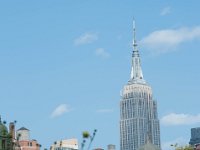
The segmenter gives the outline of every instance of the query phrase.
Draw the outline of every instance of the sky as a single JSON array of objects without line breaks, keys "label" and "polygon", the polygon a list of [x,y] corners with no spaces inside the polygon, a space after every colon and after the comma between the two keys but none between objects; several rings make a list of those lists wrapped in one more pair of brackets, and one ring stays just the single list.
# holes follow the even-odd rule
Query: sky
[{"label": "sky", "polygon": [[200,3],[198,0],[166,1],[157,0],[145,1],[127,0],[123,1],[117,0],[45,0],[41,1],[37,0],[32,1],[22,0],[9,0],[0,2],[0,113],[2,120],[6,120],[7,124],[12,121],[17,120],[16,128],[25,127],[30,130],[32,139],[37,139],[43,148],[48,148],[57,140],[72,138],[77,138],[80,144],[82,140],[81,135],[84,130],[91,133],[97,128],[97,133],[91,148],[101,147],[106,149],[107,144],[115,144],[117,150],[119,150],[119,113],[120,91],[130,78],[133,31],[132,24],[134,17],[136,22],[136,33],[141,59],[144,78],[152,87],[154,98],[158,104],[158,114],[160,121],[162,150],[174,149],[169,145],[177,143],[181,145],[189,144],[190,136],[190,129],[200,126],[199,98],[200,88],[200,50],[200,30],[199,7]]}]

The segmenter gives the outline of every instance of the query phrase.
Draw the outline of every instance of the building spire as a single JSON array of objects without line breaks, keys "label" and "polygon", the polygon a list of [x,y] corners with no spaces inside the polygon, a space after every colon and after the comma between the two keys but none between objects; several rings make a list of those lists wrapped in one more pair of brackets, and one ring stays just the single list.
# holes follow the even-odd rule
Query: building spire
[{"label": "building spire", "polygon": [[144,81],[142,71],[140,60],[139,52],[137,47],[136,36],[136,30],[135,19],[133,19],[133,46],[132,61],[131,76],[131,77],[130,81],[132,82],[136,82],[145,83],[145,79]]},{"label": "building spire", "polygon": [[135,19],[133,17],[133,47],[135,50],[137,46],[136,37],[136,30]]}]

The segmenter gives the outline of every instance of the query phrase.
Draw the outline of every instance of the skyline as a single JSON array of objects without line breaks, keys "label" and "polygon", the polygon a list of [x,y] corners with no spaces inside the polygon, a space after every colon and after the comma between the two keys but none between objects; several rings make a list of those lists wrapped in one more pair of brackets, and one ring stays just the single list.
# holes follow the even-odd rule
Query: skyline
[{"label": "skyline", "polygon": [[36,138],[43,148],[47,148],[55,141],[60,139],[77,137],[81,143],[81,133],[85,130],[92,131],[97,128],[98,132],[93,143],[93,147],[105,147],[109,144],[115,144],[119,150],[119,113],[120,91],[129,79],[131,69],[132,37],[132,25],[133,15],[136,21],[137,37],[144,77],[152,87],[155,98],[158,104],[158,114],[161,126],[161,143],[164,150],[177,141],[188,144],[190,136],[190,128],[200,126],[200,119],[198,95],[200,87],[199,55],[200,29],[200,21],[198,20],[199,4],[197,0],[190,3],[185,0],[181,2],[164,2],[160,1],[140,2],[129,0],[125,3],[118,1],[74,1],[62,1],[57,2],[49,1],[41,1],[29,2],[21,0],[20,1],[0,2],[0,66],[1,70],[0,79],[1,100],[0,115],[8,122],[17,120],[17,129],[23,126],[31,130],[31,137]]}]

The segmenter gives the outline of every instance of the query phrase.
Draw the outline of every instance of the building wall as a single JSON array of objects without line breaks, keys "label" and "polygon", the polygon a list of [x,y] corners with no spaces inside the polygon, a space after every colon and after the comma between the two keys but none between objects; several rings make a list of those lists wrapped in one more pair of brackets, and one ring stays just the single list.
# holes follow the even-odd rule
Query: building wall
[{"label": "building wall", "polygon": [[19,141],[19,144],[21,148],[21,150],[40,150],[40,144],[38,144],[36,140],[27,140],[29,141],[21,140],[23,141]]},{"label": "building wall", "polygon": [[50,150],[78,150],[78,140],[76,139],[65,139],[67,140],[62,140],[54,142],[54,143],[50,148]]},{"label": "building wall", "polygon": [[29,130],[18,130],[17,132],[17,136],[20,135],[18,140],[21,141],[25,140],[23,141],[25,141],[30,139],[30,135]]},{"label": "building wall", "polygon": [[196,127],[198,128],[192,128],[191,131],[191,138],[189,144],[191,145],[200,144],[200,127]]},{"label": "building wall", "polygon": [[145,142],[148,135],[151,141],[151,142],[159,147],[160,147],[160,130],[159,121],[157,117],[157,106],[156,101],[153,100],[151,87],[146,84],[128,83],[130,84],[125,85],[122,94],[122,98],[120,102],[120,149],[123,150],[138,150],[138,148],[145,144]]}]

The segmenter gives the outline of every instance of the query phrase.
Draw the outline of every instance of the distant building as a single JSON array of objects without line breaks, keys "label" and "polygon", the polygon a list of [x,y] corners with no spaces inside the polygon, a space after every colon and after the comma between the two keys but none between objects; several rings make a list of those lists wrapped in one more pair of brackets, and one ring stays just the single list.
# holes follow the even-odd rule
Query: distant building
[{"label": "distant building", "polygon": [[17,134],[19,142],[20,141],[24,141],[25,140],[26,141],[30,139],[30,132],[27,128],[23,127],[21,127],[21,128],[17,130]]},{"label": "distant building", "polygon": [[198,128],[192,128],[191,131],[191,138],[189,144],[195,146],[193,145],[200,144],[200,127],[196,127]]},{"label": "distant building", "polygon": [[95,150],[105,150],[101,148],[94,148],[96,149],[92,149]]},{"label": "distant building", "polygon": [[50,150],[78,150],[78,140],[76,139],[65,139],[67,140],[62,140],[54,142],[54,143],[55,144],[51,145]]},{"label": "distant building", "polygon": [[28,128],[22,127],[19,129],[18,129],[16,133],[17,137],[16,136],[18,144],[22,150],[40,150],[41,145],[36,141],[38,140],[31,140],[30,137],[30,130],[26,129]]},{"label": "distant building", "polygon": [[24,141],[19,141],[20,148],[24,150],[40,150],[40,144],[37,144],[39,143],[35,140],[22,140]]},{"label": "distant building", "polygon": [[29,130],[23,127],[16,131],[15,130],[15,123],[17,122],[11,122],[9,125],[9,131],[8,129],[5,124],[7,123],[3,122],[2,124],[1,118],[0,116],[0,150],[40,150],[40,144],[38,144],[36,140],[30,140],[29,131]]},{"label": "distant building", "polygon": [[110,144],[107,146],[107,150],[115,150],[116,146],[115,148],[115,145]]}]

